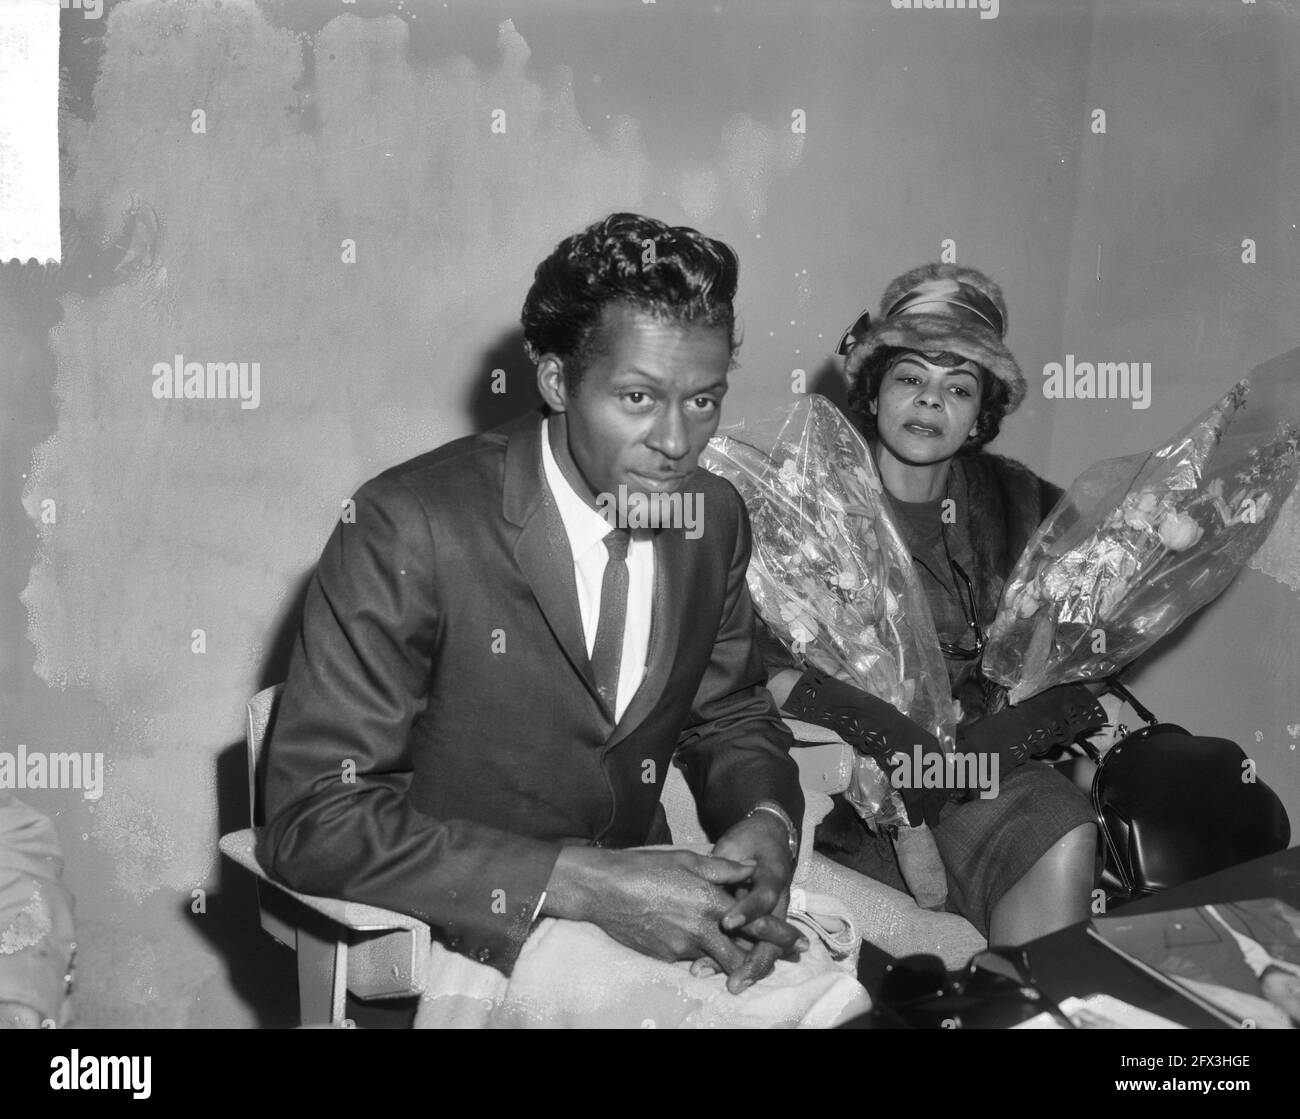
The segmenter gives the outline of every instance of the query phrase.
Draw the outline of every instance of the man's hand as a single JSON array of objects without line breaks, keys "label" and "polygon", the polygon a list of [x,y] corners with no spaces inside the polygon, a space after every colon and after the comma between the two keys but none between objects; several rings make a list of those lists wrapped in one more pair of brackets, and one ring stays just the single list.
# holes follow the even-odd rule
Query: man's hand
[{"label": "man's hand", "polygon": [[1261,989],[1266,998],[1289,1015],[1293,1022],[1300,1024],[1300,977],[1274,966],[1266,968],[1260,977]]},{"label": "man's hand", "polygon": [[785,920],[794,865],[790,854],[787,829],[777,815],[761,810],[737,823],[721,837],[712,852],[713,857],[754,865],[748,882],[736,889],[736,901],[722,918],[722,928],[729,933],[745,937],[754,943],[745,960],[737,969],[728,968],[728,990],[736,995],[771,972],[777,960],[791,953],[807,950],[808,942],[796,927]]},{"label": "man's hand", "polygon": [[[735,899],[727,888],[749,883],[758,865],[717,856],[705,856],[683,851],[619,851],[571,846],[562,852],[549,881],[543,914],[594,923],[619,942],[655,959],[671,961],[708,957],[731,976],[747,964],[749,956],[723,929],[723,917],[735,908]],[[746,846],[743,836],[731,848],[739,851]],[[772,934],[767,923],[757,928]],[[750,908],[757,911],[761,903],[752,903]],[[769,872],[763,874],[770,890]],[[784,832],[776,818],[771,822]]]}]

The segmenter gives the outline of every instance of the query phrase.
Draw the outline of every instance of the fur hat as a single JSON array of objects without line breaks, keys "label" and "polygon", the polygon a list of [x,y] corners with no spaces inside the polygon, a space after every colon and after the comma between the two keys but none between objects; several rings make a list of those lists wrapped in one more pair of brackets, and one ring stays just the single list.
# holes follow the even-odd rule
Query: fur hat
[{"label": "fur hat", "polygon": [[867,359],[882,348],[897,347],[928,353],[947,351],[963,355],[1003,381],[1009,392],[1008,413],[1018,407],[1026,395],[1026,382],[1018,363],[1003,342],[1007,323],[1006,305],[1000,287],[979,270],[954,264],[933,263],[917,267],[892,280],[881,299],[880,314],[873,322],[865,313],[841,340],[840,352],[848,354],[844,373],[850,387]]}]

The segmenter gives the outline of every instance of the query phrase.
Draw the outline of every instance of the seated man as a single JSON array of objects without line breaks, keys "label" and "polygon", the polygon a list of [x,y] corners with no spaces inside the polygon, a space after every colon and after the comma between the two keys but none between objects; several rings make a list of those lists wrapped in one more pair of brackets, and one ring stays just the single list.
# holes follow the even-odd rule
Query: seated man
[{"label": "seated man", "polygon": [[[565,240],[538,268],[521,317],[546,409],[400,464],[365,484],[326,546],[311,585],[266,763],[266,821],[256,853],[269,874],[293,889],[388,907],[428,921],[443,946],[508,974],[539,917],[589,921],[626,946],[661,960],[697,959],[726,971],[728,991],[740,992],[808,942],[785,917],[803,802],[787,733],[766,690],[746,581],[751,539],[743,504],[730,484],[695,466],[716,427],[733,357],[737,257],[724,243],[636,215],[616,214]],[[659,793],[673,759],[681,764],[715,846],[710,855],[628,849],[669,842]],[[648,507],[693,512],[693,523],[611,531]]]}]

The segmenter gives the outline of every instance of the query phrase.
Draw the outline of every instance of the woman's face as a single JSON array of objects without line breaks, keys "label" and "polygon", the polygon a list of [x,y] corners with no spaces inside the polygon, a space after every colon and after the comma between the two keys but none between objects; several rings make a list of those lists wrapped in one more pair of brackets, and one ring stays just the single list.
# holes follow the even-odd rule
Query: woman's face
[{"label": "woman's face", "polygon": [[953,368],[934,364],[923,354],[909,351],[900,355],[883,376],[877,396],[869,407],[876,417],[879,440],[897,460],[914,465],[932,464],[951,458],[961,447],[975,426],[979,413],[982,390],[979,367],[968,360]]}]

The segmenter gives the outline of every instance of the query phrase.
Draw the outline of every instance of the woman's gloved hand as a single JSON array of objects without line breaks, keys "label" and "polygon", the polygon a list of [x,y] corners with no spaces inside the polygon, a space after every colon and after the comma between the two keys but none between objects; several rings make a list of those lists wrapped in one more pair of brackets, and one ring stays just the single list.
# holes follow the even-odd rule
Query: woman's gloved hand
[{"label": "woman's gloved hand", "polygon": [[958,728],[956,745],[960,751],[998,755],[1004,768],[1012,768],[1057,746],[1071,742],[1080,734],[1097,729],[1107,722],[1106,712],[1084,684],[1068,684],[1049,689],[1022,702]]},{"label": "woman's gloved hand", "polygon": [[[892,757],[896,752],[912,757],[914,746],[920,745],[923,759],[931,753],[942,754],[941,748],[936,737],[888,703],[849,684],[810,669],[802,674],[791,690],[782,709],[791,716],[835,731],[858,751],[874,758],[891,778],[898,763]],[[911,826],[938,824],[940,811],[951,795],[950,789],[899,788]]]}]

